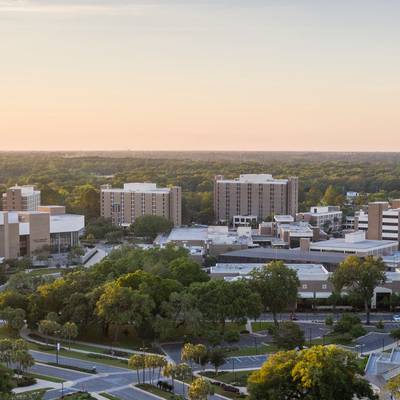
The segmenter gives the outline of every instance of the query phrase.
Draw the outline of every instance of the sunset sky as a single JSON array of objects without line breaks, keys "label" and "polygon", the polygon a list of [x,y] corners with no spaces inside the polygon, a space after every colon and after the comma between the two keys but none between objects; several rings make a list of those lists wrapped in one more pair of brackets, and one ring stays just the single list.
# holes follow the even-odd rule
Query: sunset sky
[{"label": "sunset sky", "polygon": [[0,0],[0,150],[359,150],[400,151],[400,0],[49,0]]}]

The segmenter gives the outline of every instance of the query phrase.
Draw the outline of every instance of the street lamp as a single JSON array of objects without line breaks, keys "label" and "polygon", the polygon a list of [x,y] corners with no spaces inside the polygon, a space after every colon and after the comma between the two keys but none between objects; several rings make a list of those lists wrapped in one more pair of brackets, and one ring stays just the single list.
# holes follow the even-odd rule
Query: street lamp
[{"label": "street lamp", "polygon": [[258,354],[257,343],[257,339],[254,335],[255,350],[257,356]]},{"label": "street lamp", "polygon": [[56,347],[56,363],[58,366],[59,362],[59,358],[60,344],[61,343],[57,342]]}]

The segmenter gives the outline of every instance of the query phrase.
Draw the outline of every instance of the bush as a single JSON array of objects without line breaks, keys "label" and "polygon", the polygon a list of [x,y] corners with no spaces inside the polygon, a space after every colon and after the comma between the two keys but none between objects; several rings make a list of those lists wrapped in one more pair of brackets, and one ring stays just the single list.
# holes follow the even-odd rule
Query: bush
[{"label": "bush", "polygon": [[398,329],[395,329],[390,332],[390,336],[395,339],[398,340],[400,340],[400,328],[396,328]]},{"label": "bush", "polygon": [[216,346],[222,343],[222,338],[221,334],[217,331],[212,331],[212,330],[207,332],[206,339],[212,346]]},{"label": "bush", "polygon": [[24,375],[17,377],[13,378],[17,387],[25,387],[33,385],[37,383],[37,381],[34,377]]},{"label": "bush", "polygon": [[359,325],[355,325],[351,328],[350,333],[353,338],[356,338],[365,335],[366,331],[365,330],[362,326],[361,324],[357,324]]},{"label": "bush", "polygon": [[295,323],[291,321],[287,321],[281,323],[278,328],[275,329],[273,335],[273,340],[276,345],[280,348],[287,350],[298,348],[302,348],[305,342],[304,333],[300,327]]},{"label": "bush", "polygon": [[238,331],[232,330],[230,330],[226,332],[224,336],[224,340],[228,343],[232,343],[237,342],[240,340],[240,335]]},{"label": "bush", "polygon": [[384,329],[384,325],[383,320],[382,322],[381,320],[377,322],[375,326],[376,326],[377,329]]},{"label": "bush", "polygon": [[328,326],[333,326],[334,321],[333,320],[332,316],[327,316],[325,320],[325,325]]},{"label": "bush", "polygon": [[355,315],[351,314],[343,314],[343,315],[340,320],[336,322],[333,329],[335,333],[349,333],[355,325],[361,325],[361,321],[359,317]]}]

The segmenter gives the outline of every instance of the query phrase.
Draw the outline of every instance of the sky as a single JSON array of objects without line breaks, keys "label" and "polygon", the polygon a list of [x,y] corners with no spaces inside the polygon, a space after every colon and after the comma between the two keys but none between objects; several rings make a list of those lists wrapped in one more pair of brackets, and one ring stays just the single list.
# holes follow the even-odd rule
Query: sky
[{"label": "sky", "polygon": [[0,0],[0,150],[221,150],[400,151],[400,0],[76,0]]}]

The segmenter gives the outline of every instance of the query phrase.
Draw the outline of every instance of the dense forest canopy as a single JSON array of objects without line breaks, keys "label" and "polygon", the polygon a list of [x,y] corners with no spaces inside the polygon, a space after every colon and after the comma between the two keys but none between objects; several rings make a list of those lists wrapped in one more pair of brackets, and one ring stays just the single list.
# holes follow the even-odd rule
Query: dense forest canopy
[{"label": "dense forest canopy", "polygon": [[213,179],[215,175],[222,174],[228,177],[236,177],[242,173],[270,173],[277,177],[285,177],[293,175],[300,177],[299,209],[304,211],[310,206],[322,202],[327,189],[332,186],[339,195],[351,190],[370,194],[370,199],[383,200],[400,197],[400,153],[357,153],[247,152],[105,152],[60,153],[43,152],[17,153],[5,152],[0,154],[0,194],[9,186],[16,184],[35,184],[42,192],[42,204],[65,204],[70,212],[82,212],[90,219],[99,215],[99,186],[108,182],[114,186],[122,186],[123,182],[152,181],[162,186],[169,185],[180,185],[183,189],[183,219],[185,223],[195,222],[208,223],[212,221],[212,199]]}]

